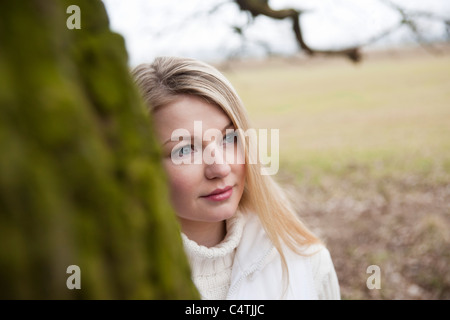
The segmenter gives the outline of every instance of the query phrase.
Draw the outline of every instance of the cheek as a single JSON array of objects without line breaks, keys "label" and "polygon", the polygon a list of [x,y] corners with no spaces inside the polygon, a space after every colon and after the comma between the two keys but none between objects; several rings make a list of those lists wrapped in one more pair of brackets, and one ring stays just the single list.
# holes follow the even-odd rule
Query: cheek
[{"label": "cheek", "polygon": [[235,176],[238,183],[243,187],[244,183],[245,183],[246,171],[245,164],[233,164],[232,166],[232,170]]},{"label": "cheek", "polygon": [[226,157],[225,159],[227,163],[231,165],[235,165],[237,164],[241,165],[245,163],[245,157],[244,152],[241,145],[240,144],[236,144],[232,145],[228,144],[225,147],[224,152],[225,150]]},{"label": "cheek", "polygon": [[196,188],[199,184],[201,178],[200,173],[197,168],[193,168],[193,166],[175,165],[171,162],[164,165],[166,171],[168,176],[169,181],[169,185],[171,196],[173,202],[183,202],[194,196]]}]

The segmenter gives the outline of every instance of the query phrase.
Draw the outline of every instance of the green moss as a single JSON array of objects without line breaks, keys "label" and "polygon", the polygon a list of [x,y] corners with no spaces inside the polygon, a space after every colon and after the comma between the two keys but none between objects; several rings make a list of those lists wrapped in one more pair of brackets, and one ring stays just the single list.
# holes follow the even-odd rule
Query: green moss
[{"label": "green moss", "polygon": [[[189,268],[182,246],[179,227],[168,201],[166,181],[159,159],[159,150],[153,134],[151,119],[146,115],[144,105],[128,72],[127,55],[122,37],[110,31],[106,12],[101,1],[86,0],[75,3],[81,8],[81,30],[67,30],[66,25],[66,9],[70,1],[35,0],[26,2],[5,2],[0,13],[0,113],[0,265],[1,298],[76,299],[185,299],[198,298],[198,293],[190,278]],[[81,290],[69,290],[66,286],[66,268],[73,263],[81,268]]]}]

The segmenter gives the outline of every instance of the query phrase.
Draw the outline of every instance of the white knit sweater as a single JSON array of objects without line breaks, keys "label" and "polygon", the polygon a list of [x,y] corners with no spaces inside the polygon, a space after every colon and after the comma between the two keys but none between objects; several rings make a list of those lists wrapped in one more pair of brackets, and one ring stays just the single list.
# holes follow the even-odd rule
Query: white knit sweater
[{"label": "white knit sweater", "polygon": [[[192,279],[198,290],[203,300],[222,300],[226,299],[230,284],[233,263],[236,251],[241,239],[246,219],[239,211],[235,216],[226,222],[227,233],[225,239],[214,247],[208,248],[188,239],[186,235],[182,233],[183,244],[191,267]],[[340,299],[338,284],[333,266],[327,250],[323,250],[311,257],[311,263],[314,275],[314,283],[319,299]]]},{"label": "white knit sweater", "polygon": [[241,239],[243,229],[245,222],[241,213],[237,213],[234,217],[226,221],[227,234],[224,240],[214,247],[208,248],[198,244],[194,241],[188,239],[186,235],[182,233],[182,237],[186,253],[191,266],[192,275],[192,279],[203,299],[210,300],[223,300],[226,298],[230,284],[231,274],[236,249]]}]

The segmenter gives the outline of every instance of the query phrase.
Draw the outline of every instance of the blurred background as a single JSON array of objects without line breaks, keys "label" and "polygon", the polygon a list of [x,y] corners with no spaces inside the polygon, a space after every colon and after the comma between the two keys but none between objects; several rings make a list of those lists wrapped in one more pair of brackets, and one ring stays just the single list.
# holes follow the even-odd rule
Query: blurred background
[{"label": "blurred background", "polygon": [[[342,299],[450,299],[450,88],[450,2],[445,0],[412,1],[354,0],[276,0],[269,1],[211,0],[164,1],[142,0],[103,0],[110,18],[111,28],[125,38],[130,67],[153,60],[157,55],[178,55],[201,59],[218,67],[232,82],[245,104],[255,127],[280,129],[280,170],[276,177],[291,193],[301,218],[325,241],[331,253],[340,280]],[[381,273],[381,289],[369,289],[365,283],[371,274],[365,271],[371,265],[379,266]]]}]

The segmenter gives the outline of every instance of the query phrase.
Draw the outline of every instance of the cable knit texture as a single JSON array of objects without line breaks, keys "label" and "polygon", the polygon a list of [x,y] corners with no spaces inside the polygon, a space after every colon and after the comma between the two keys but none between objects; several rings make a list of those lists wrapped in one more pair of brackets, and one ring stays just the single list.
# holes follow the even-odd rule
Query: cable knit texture
[{"label": "cable knit texture", "polygon": [[194,241],[188,239],[186,235],[182,233],[182,237],[186,253],[191,266],[192,274],[192,279],[198,290],[203,300],[224,300],[226,298],[230,284],[231,274],[236,249],[241,239],[243,228],[245,224],[245,219],[239,211],[232,218],[227,220],[226,224],[227,232],[226,236],[223,241],[214,247],[209,248],[198,244]]},{"label": "cable knit texture", "polygon": [[[209,248],[198,244],[194,241],[188,239],[186,235],[182,234],[183,243],[191,267],[192,275],[192,279],[198,290],[203,300],[226,300],[229,289],[236,250],[241,240],[247,217],[238,211],[235,216],[226,221],[227,233],[225,239],[216,246]],[[340,291],[337,277],[329,251],[324,247],[320,246],[318,252],[308,258],[313,272],[313,281],[319,300],[340,299]],[[309,249],[318,249],[315,245]]]}]

